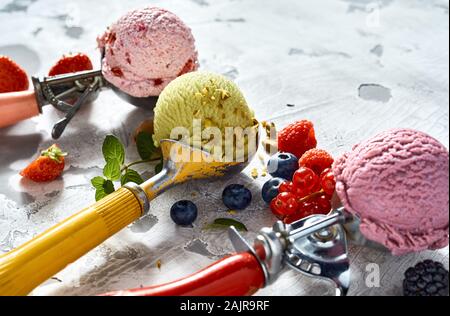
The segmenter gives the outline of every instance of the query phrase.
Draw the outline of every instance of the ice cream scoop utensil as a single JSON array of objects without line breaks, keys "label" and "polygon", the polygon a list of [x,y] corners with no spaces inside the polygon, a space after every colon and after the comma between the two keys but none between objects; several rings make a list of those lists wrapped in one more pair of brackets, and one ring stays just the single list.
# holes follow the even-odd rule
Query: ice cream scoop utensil
[{"label": "ice cream scoop utensil", "polygon": [[195,295],[204,296],[208,295],[233,296],[252,295],[261,288],[275,282],[286,266],[298,272],[314,277],[332,281],[336,287],[336,295],[346,295],[350,285],[350,266],[347,251],[347,243],[345,231],[340,223],[347,221],[349,217],[340,209],[333,212],[328,216],[315,215],[287,225],[279,221],[271,228],[263,228],[257,236],[252,247],[232,226],[229,231],[229,237],[237,253],[218,261],[201,271],[185,278],[166,284],[144,288],[113,292],[104,294],[110,296],[142,296]]},{"label": "ice cream scoop utensil", "polygon": [[19,247],[5,254],[0,257],[0,295],[25,295],[40,284],[85,254],[128,225],[149,212],[149,204],[154,198],[173,186],[193,179],[212,178],[232,175],[241,171],[251,159],[244,162],[213,162],[208,153],[179,142],[170,140],[162,140],[161,147],[164,159],[164,167],[161,172],[141,185],[130,183],[124,186],[93,205],[81,211]]},{"label": "ice cream scoop utensil", "polygon": [[[39,115],[45,105],[52,105],[58,110],[66,113],[66,117],[55,125],[52,132],[52,137],[57,140],[62,134],[64,129],[76,113],[85,103],[94,101],[102,88],[113,87],[104,78],[101,70],[94,70],[42,78],[32,77],[34,91],[27,91],[7,93],[0,94],[0,128],[8,126],[29,118]],[[154,105],[156,97],[139,98],[133,97],[125,93],[114,87],[115,93],[124,100],[129,103],[137,106]],[[90,92],[85,95],[86,90]]]},{"label": "ice cream scoop utensil", "polygon": [[[42,113],[42,108],[46,105],[51,105],[60,111],[67,113],[71,118],[85,102],[93,101],[98,96],[98,92],[100,88],[104,87],[106,83],[100,71],[84,71],[76,73],[54,76],[41,79],[34,77],[31,79],[35,90],[0,94],[0,128],[11,125],[25,119],[27,119]],[[63,130],[57,127],[58,132],[51,135],[57,139],[61,134]],[[83,95],[86,91],[90,91],[87,95]]]}]

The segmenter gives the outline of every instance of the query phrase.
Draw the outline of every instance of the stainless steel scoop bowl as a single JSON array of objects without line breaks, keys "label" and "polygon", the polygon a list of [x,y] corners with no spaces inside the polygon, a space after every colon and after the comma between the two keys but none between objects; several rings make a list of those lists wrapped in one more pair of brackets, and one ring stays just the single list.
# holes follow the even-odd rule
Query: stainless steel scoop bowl
[{"label": "stainless steel scoop bowl", "polygon": [[102,89],[110,88],[123,100],[133,105],[151,110],[156,104],[158,97],[153,96],[142,98],[136,98],[122,91],[111,84],[103,77],[101,70],[92,70],[50,77],[45,77],[41,79],[33,77],[32,80],[38,105],[41,110],[43,106],[50,104],[60,111],[66,113],[65,117],[56,123],[52,131],[52,138],[57,139],[60,137],[71,120],[83,105],[96,99]]}]

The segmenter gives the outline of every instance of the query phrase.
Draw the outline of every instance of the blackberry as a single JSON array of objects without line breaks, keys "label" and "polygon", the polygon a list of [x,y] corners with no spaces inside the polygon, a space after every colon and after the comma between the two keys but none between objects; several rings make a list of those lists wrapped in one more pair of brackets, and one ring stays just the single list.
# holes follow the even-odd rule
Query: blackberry
[{"label": "blackberry", "polygon": [[403,284],[404,296],[449,296],[449,273],[441,263],[430,260],[426,260],[405,271],[405,277]]}]

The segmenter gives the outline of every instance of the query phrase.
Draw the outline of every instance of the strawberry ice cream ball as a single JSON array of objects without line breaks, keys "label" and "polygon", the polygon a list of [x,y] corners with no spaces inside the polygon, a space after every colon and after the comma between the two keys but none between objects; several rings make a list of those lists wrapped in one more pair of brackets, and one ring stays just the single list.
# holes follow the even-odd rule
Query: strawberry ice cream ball
[{"label": "strawberry ice cream ball", "polygon": [[120,18],[117,22],[110,26],[106,32],[97,39],[99,48],[105,53],[102,63],[103,76],[113,85],[132,96],[139,97],[158,96],[165,87],[174,79],[186,73],[198,70],[198,56],[195,45],[195,41],[190,29],[180,18],[167,10],[155,7],[148,7],[132,11]]}]

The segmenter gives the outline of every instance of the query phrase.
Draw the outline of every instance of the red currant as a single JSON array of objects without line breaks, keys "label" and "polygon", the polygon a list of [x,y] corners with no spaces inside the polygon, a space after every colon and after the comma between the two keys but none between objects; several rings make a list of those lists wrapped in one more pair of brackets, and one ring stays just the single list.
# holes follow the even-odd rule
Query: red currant
[{"label": "red currant", "polygon": [[305,167],[301,167],[294,173],[293,180],[294,187],[303,191],[306,191],[310,193],[316,188],[317,188],[317,184],[319,183],[319,177],[315,174],[313,170]]},{"label": "red currant", "polygon": [[272,212],[277,216],[287,216],[292,214],[296,212],[298,208],[298,205],[296,197],[293,193],[287,192],[282,192],[272,201],[271,206]]},{"label": "red currant", "polygon": [[314,214],[314,206],[316,206],[312,203],[307,201],[305,201],[301,203],[299,207],[300,212],[303,214],[303,217],[307,217]]},{"label": "red currant", "polygon": [[332,207],[331,202],[328,196],[326,195],[322,195],[315,199],[314,204],[315,204],[314,211],[315,214],[328,214],[331,210]]},{"label": "red currant", "polygon": [[286,192],[293,192],[294,188],[293,187],[293,183],[290,181],[285,181],[287,182],[283,182],[279,187],[279,193]]},{"label": "red currant", "polygon": [[313,215],[314,213],[315,204],[305,201],[300,203],[299,202],[299,207],[297,211],[293,214],[285,217],[283,221],[287,224],[290,224],[297,221],[307,217]]},{"label": "red currant", "polygon": [[321,175],[320,180],[321,186],[324,192],[329,195],[333,195],[334,191],[335,191],[336,183],[335,177],[331,169],[327,168]]},{"label": "red currant", "polygon": [[279,214],[277,202],[277,198],[276,197],[271,201],[270,206],[270,208],[273,214],[279,219],[283,219],[284,217],[284,215],[280,213]]},{"label": "red currant", "polygon": [[304,218],[303,214],[299,212],[298,212],[286,217],[283,220],[284,223],[286,224],[290,224],[300,220]]}]

